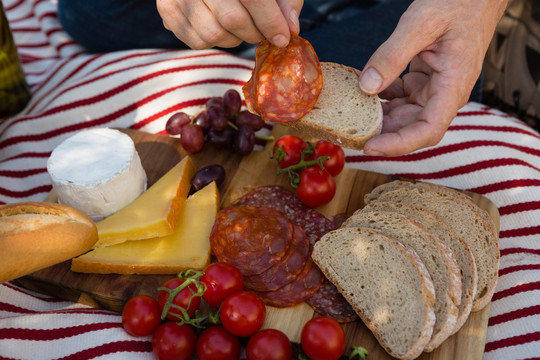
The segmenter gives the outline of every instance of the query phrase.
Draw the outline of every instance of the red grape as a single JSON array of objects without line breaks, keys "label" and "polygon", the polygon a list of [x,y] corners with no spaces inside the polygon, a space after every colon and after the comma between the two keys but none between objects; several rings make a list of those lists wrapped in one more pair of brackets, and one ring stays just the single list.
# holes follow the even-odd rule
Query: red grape
[{"label": "red grape", "polygon": [[238,128],[238,130],[236,134],[235,141],[234,145],[236,152],[242,155],[247,155],[253,150],[255,142],[255,137],[254,130],[250,127],[246,125],[243,125]]},{"label": "red grape", "polygon": [[207,115],[210,126],[213,130],[221,131],[223,130],[228,126],[227,121],[223,108],[221,108],[217,106],[211,106],[211,107],[207,109]]},{"label": "red grape", "polygon": [[246,110],[244,110],[239,113],[235,123],[239,126],[243,125],[247,125],[251,127],[255,131],[257,131],[261,129],[264,125],[264,120],[258,115],[252,113]]},{"label": "red grape", "polygon": [[206,134],[210,129],[210,123],[208,119],[207,112],[205,111],[201,111],[195,116],[192,123],[200,127],[202,131]]},{"label": "red grape", "polygon": [[208,133],[207,139],[209,143],[217,147],[221,148],[225,147],[232,146],[234,139],[235,135],[235,131],[231,127],[227,127],[226,129],[222,131],[210,130]]},{"label": "red grape", "polygon": [[223,99],[223,105],[225,112],[225,114],[228,119],[232,119],[236,117],[239,113],[242,105],[242,101],[239,92],[234,89],[230,89],[225,92]]},{"label": "red grape", "polygon": [[216,106],[223,107],[223,98],[221,97],[211,97],[206,103],[206,108],[211,108],[209,107]]},{"label": "red grape", "polygon": [[187,124],[181,128],[180,139],[181,143],[185,150],[191,153],[195,153],[201,150],[204,144],[204,135],[202,130],[199,126],[192,124]]},{"label": "red grape", "polygon": [[174,114],[167,120],[166,127],[165,126],[166,132],[170,135],[176,135],[180,134],[181,128],[185,125],[189,123],[190,123],[190,118],[186,113],[182,112],[178,112]]}]

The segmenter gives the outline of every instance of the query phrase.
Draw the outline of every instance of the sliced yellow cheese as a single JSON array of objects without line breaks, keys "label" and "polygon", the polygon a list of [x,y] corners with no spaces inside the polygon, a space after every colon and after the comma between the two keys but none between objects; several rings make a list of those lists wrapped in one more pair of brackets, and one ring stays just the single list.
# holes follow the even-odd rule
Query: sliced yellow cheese
[{"label": "sliced yellow cheese", "polygon": [[72,260],[72,270],[77,272],[94,273],[143,274],[175,274],[185,269],[203,269],[210,263],[210,243],[209,238],[220,203],[218,189],[214,182],[192,195],[187,199],[174,234],[165,237],[133,241],[128,241],[115,245],[96,249]]},{"label": "sliced yellow cheese", "polygon": [[173,233],[179,218],[191,185],[190,182],[196,171],[195,165],[190,157],[186,156],[146,191],[128,205],[112,215],[97,223],[98,235],[99,239],[94,248],[114,245],[130,240],[138,240],[165,236]]}]

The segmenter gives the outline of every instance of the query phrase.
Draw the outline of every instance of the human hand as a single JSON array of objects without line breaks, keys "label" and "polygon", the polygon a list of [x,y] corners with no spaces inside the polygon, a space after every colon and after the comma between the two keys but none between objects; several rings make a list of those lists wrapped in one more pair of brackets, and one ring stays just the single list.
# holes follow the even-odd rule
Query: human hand
[{"label": "human hand", "polygon": [[[508,0],[478,0],[472,1],[450,0],[415,0],[401,18],[395,30],[386,42],[381,45],[366,64],[361,74],[360,87],[367,93],[376,94],[389,101],[383,104],[384,119],[382,132],[368,141],[363,151],[368,155],[397,156],[439,143],[460,108],[466,104],[482,68],[483,60],[497,24],[507,6]],[[398,77],[410,62],[409,71],[402,78]]]},{"label": "human hand", "polygon": [[178,39],[194,49],[204,49],[214,47],[232,48],[238,45],[243,41],[254,44],[266,39],[279,47],[284,47],[289,43],[291,31],[298,33],[299,29],[298,15],[303,4],[303,0],[156,0],[158,11],[162,17],[165,28],[173,32]]}]

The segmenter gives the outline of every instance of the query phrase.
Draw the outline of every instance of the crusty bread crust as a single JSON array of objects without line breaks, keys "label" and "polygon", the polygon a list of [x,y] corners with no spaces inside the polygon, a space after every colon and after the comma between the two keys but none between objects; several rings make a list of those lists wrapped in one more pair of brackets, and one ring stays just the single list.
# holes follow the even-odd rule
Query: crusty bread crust
[{"label": "crusty bread crust", "polygon": [[82,212],[66,205],[51,203],[23,202],[0,206],[0,254],[0,283],[20,277],[41,269],[70,259],[91,249],[97,240],[97,229],[93,221]]},{"label": "crusty bread crust", "polygon": [[458,306],[461,301],[462,282],[459,267],[450,248],[431,233],[420,223],[396,212],[382,211],[375,210],[355,213],[342,225],[346,227],[359,226],[379,230],[398,241],[413,248],[426,266],[434,284],[436,296],[435,309],[436,320],[432,338],[426,346],[432,349],[440,345],[454,330],[458,313]]},{"label": "crusty bread crust", "polygon": [[[392,356],[399,359],[414,359],[420,355],[431,337],[435,320],[433,308],[435,300],[435,291],[429,273],[417,254],[413,249],[378,231],[370,229],[350,227],[332,231],[323,236],[314,246],[312,258],[326,276],[337,288],[372,332],[382,347]],[[415,326],[408,331],[402,331],[382,327],[379,311],[373,314],[369,308],[382,306],[387,310],[379,296],[373,303],[366,297],[374,292],[383,291],[374,289],[388,280],[397,281],[410,289],[410,284],[405,279],[401,279],[405,273],[419,286],[414,298],[401,299],[409,305],[413,305],[418,313],[412,314],[404,313],[402,308],[391,309],[393,313],[411,317],[409,325],[399,321],[399,327]],[[364,263],[364,261],[380,261],[381,266],[391,261],[403,271],[396,270],[393,275],[382,268],[375,274],[381,278],[374,278],[372,273],[366,276],[365,271],[373,270],[373,266]],[[366,249],[376,252],[384,248],[383,252],[390,257],[382,259],[379,254],[366,254],[365,260],[355,256],[355,247],[365,239],[372,239],[371,243],[367,244]],[[400,343],[412,334],[416,337],[406,344],[406,349],[401,351],[390,344],[390,342]],[[386,298],[396,298],[396,294],[392,292],[387,294]],[[412,322],[419,322],[418,328]],[[354,291],[355,287],[362,290]],[[393,256],[399,256],[400,260]],[[351,266],[346,265],[350,262]]]},{"label": "crusty bread crust", "polygon": [[434,335],[424,351],[430,352],[439,346],[447,337],[454,334],[459,331],[469,317],[477,287],[477,273],[475,261],[472,253],[465,241],[461,238],[438,216],[424,208],[416,205],[403,203],[373,201],[355,213],[374,211],[392,211],[408,217],[421,223],[427,231],[435,235],[441,241],[447,245],[453,253],[460,271],[462,279],[462,284],[461,301],[458,307],[458,313],[454,329],[449,332],[451,333],[440,332]]},{"label": "crusty bread crust", "polygon": [[450,196],[455,197],[463,202],[467,206],[485,220],[493,231],[497,231],[493,219],[488,212],[478,206],[473,202],[472,198],[467,195],[466,194],[455,189],[433,183],[423,181],[419,182],[411,180],[397,180],[380,185],[364,197],[370,201],[374,200],[383,192],[397,189],[401,187],[416,188],[420,189],[424,188],[431,189],[442,192]]},{"label": "crusty bread crust", "polygon": [[340,146],[351,149],[363,149],[365,143],[372,137],[380,133],[382,126],[383,113],[380,100],[377,95],[367,95],[359,87],[358,75],[352,68],[339,64],[327,62],[321,62],[323,77],[323,87],[317,102],[312,110],[299,120],[285,123],[283,124],[291,127],[306,135],[319,139],[328,141]]},{"label": "crusty bread crust", "polygon": [[[400,203],[412,203],[423,207],[440,216],[459,236],[463,238],[473,253],[477,267],[478,279],[478,286],[471,311],[479,311],[489,304],[493,295],[498,278],[498,271],[500,254],[499,252],[498,235],[494,229],[464,201],[444,192],[428,188],[415,188],[401,187],[394,190],[386,191],[380,194],[375,201],[392,201]],[[366,198],[368,204],[370,199]]]}]

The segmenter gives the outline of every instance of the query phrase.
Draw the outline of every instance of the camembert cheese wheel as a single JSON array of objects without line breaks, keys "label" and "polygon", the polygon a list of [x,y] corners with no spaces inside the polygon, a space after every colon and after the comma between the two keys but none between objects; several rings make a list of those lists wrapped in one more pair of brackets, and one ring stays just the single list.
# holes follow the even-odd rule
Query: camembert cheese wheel
[{"label": "camembert cheese wheel", "polygon": [[82,131],[68,138],[55,148],[48,160],[47,167],[59,203],[66,204],[82,211],[95,221],[99,221],[131,203],[135,199],[146,190],[147,178],[134,144],[129,136],[117,130],[106,128],[95,128]]}]

